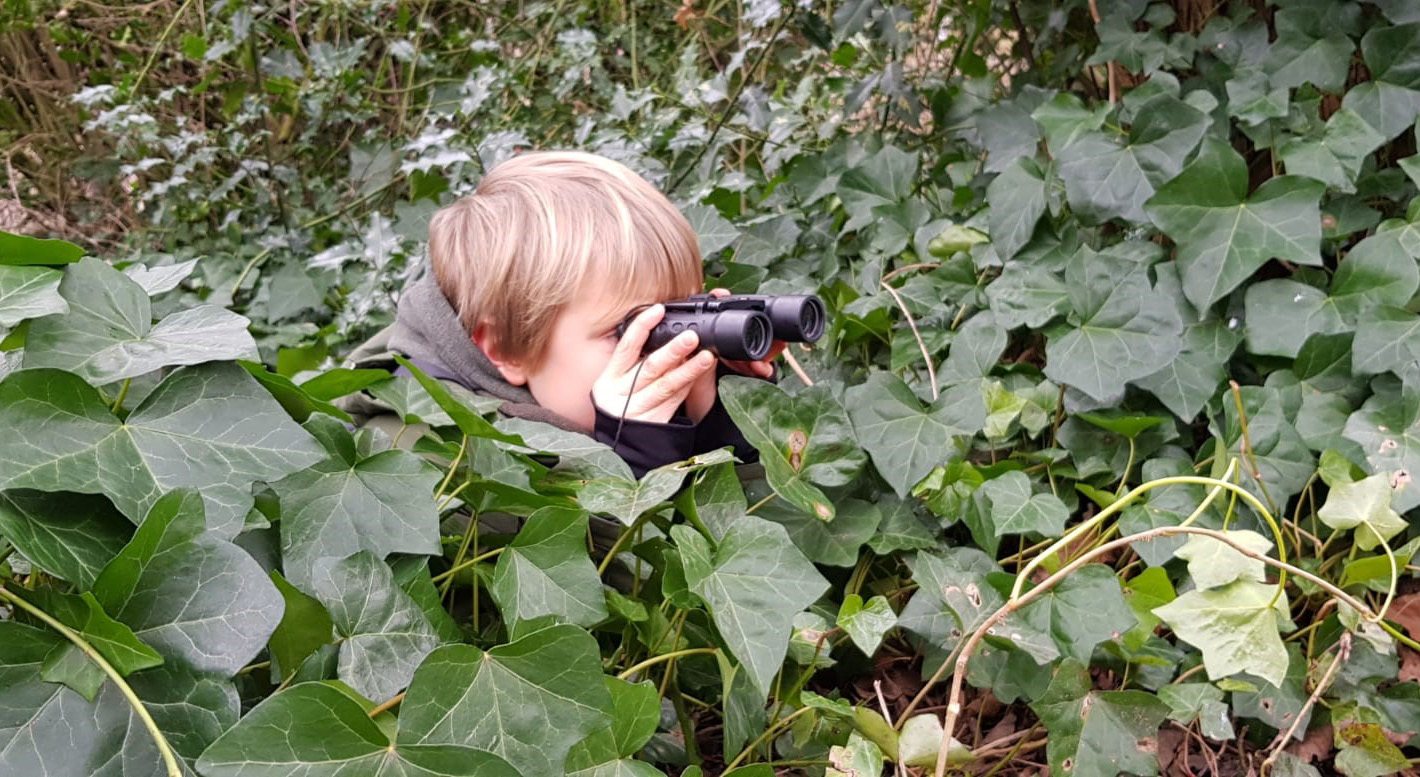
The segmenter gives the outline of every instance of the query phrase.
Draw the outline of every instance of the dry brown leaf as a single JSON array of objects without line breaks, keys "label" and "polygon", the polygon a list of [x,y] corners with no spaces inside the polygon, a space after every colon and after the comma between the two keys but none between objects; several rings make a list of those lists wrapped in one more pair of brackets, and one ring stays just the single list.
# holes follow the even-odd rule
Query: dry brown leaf
[{"label": "dry brown leaf", "polygon": [[1420,590],[1396,597],[1390,609],[1386,614],[1386,618],[1402,626],[1412,638],[1420,639]]},{"label": "dry brown leaf", "polygon": [[1286,748],[1288,752],[1309,763],[1328,757],[1334,749],[1334,733],[1332,725],[1328,724],[1310,730],[1300,742],[1294,742]]},{"label": "dry brown leaf", "polygon": [[1420,653],[1405,646],[1399,646],[1400,657],[1399,680],[1403,682],[1420,682]]}]

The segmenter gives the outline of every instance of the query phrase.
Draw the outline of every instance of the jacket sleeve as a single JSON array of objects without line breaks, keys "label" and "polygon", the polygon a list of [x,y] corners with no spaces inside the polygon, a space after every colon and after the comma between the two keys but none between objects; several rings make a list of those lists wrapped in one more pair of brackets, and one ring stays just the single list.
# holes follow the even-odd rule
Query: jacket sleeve
[{"label": "jacket sleeve", "polygon": [[[679,413],[666,423],[660,423],[627,419],[623,420],[596,407],[593,438],[611,447],[630,467],[638,479],[651,469],[691,457],[696,451],[697,426],[686,416]],[[621,432],[618,439],[618,424]]]}]

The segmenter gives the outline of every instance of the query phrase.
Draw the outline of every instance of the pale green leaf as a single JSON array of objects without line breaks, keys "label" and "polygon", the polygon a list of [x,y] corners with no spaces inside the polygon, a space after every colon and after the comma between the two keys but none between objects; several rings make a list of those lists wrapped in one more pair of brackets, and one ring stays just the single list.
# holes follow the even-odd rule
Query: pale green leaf
[{"label": "pale green leaf", "polygon": [[588,517],[584,511],[569,508],[547,507],[533,513],[513,540],[499,556],[489,590],[509,626],[516,633],[520,623],[545,616],[552,616],[560,621],[585,626],[594,625],[607,617],[601,583],[587,550]]},{"label": "pale green leaf", "polygon": [[1155,609],[1154,613],[1168,624],[1178,637],[1201,650],[1209,679],[1215,680],[1245,672],[1264,679],[1275,686],[1280,686],[1286,674],[1288,658],[1279,633],[1280,625],[1289,621],[1286,593],[1273,600],[1277,586],[1250,580],[1238,580],[1223,587],[1189,591],[1167,605]]}]

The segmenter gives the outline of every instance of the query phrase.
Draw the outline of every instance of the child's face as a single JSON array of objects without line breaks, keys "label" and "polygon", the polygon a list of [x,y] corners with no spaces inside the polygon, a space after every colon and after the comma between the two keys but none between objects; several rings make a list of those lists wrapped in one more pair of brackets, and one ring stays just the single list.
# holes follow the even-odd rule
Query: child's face
[{"label": "child's face", "polygon": [[615,309],[615,298],[599,287],[595,292],[579,296],[556,318],[544,359],[537,369],[520,371],[522,378],[538,404],[572,421],[585,430],[592,430],[595,423],[595,411],[591,395],[593,385],[605,369],[616,346],[615,327],[636,304],[651,304],[659,300],[649,298],[634,301],[632,305]]}]

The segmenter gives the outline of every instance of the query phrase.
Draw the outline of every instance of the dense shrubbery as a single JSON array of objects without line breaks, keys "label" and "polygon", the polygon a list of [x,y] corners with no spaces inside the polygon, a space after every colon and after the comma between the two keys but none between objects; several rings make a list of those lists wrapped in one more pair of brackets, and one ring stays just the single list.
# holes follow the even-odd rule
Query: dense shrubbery
[{"label": "dense shrubbery", "polygon": [[[229,4],[188,0],[132,10],[82,2],[55,13],[14,2],[1,9],[3,227],[80,244],[0,234],[0,633],[0,774],[577,774],[970,772],[1175,773],[1394,774],[1420,754],[1420,595],[1414,582],[1420,453],[1420,154],[1420,15],[1407,0],[1247,2],[837,2]],[[426,380],[336,367],[343,354],[390,319],[398,290],[418,270],[427,216],[520,147],[580,147],[625,161],[672,194],[697,227],[711,277],[736,291],[820,291],[832,309],[831,329],[779,386],[726,379],[721,394],[764,458],[765,478],[742,483],[726,456],[710,456],[633,478],[617,457],[577,436],[489,414],[487,405]],[[431,429],[408,453],[374,432],[349,433],[333,400],[367,390]],[[588,551],[589,513],[624,525],[610,558]],[[517,533],[493,534],[466,513],[526,516]]]}]

